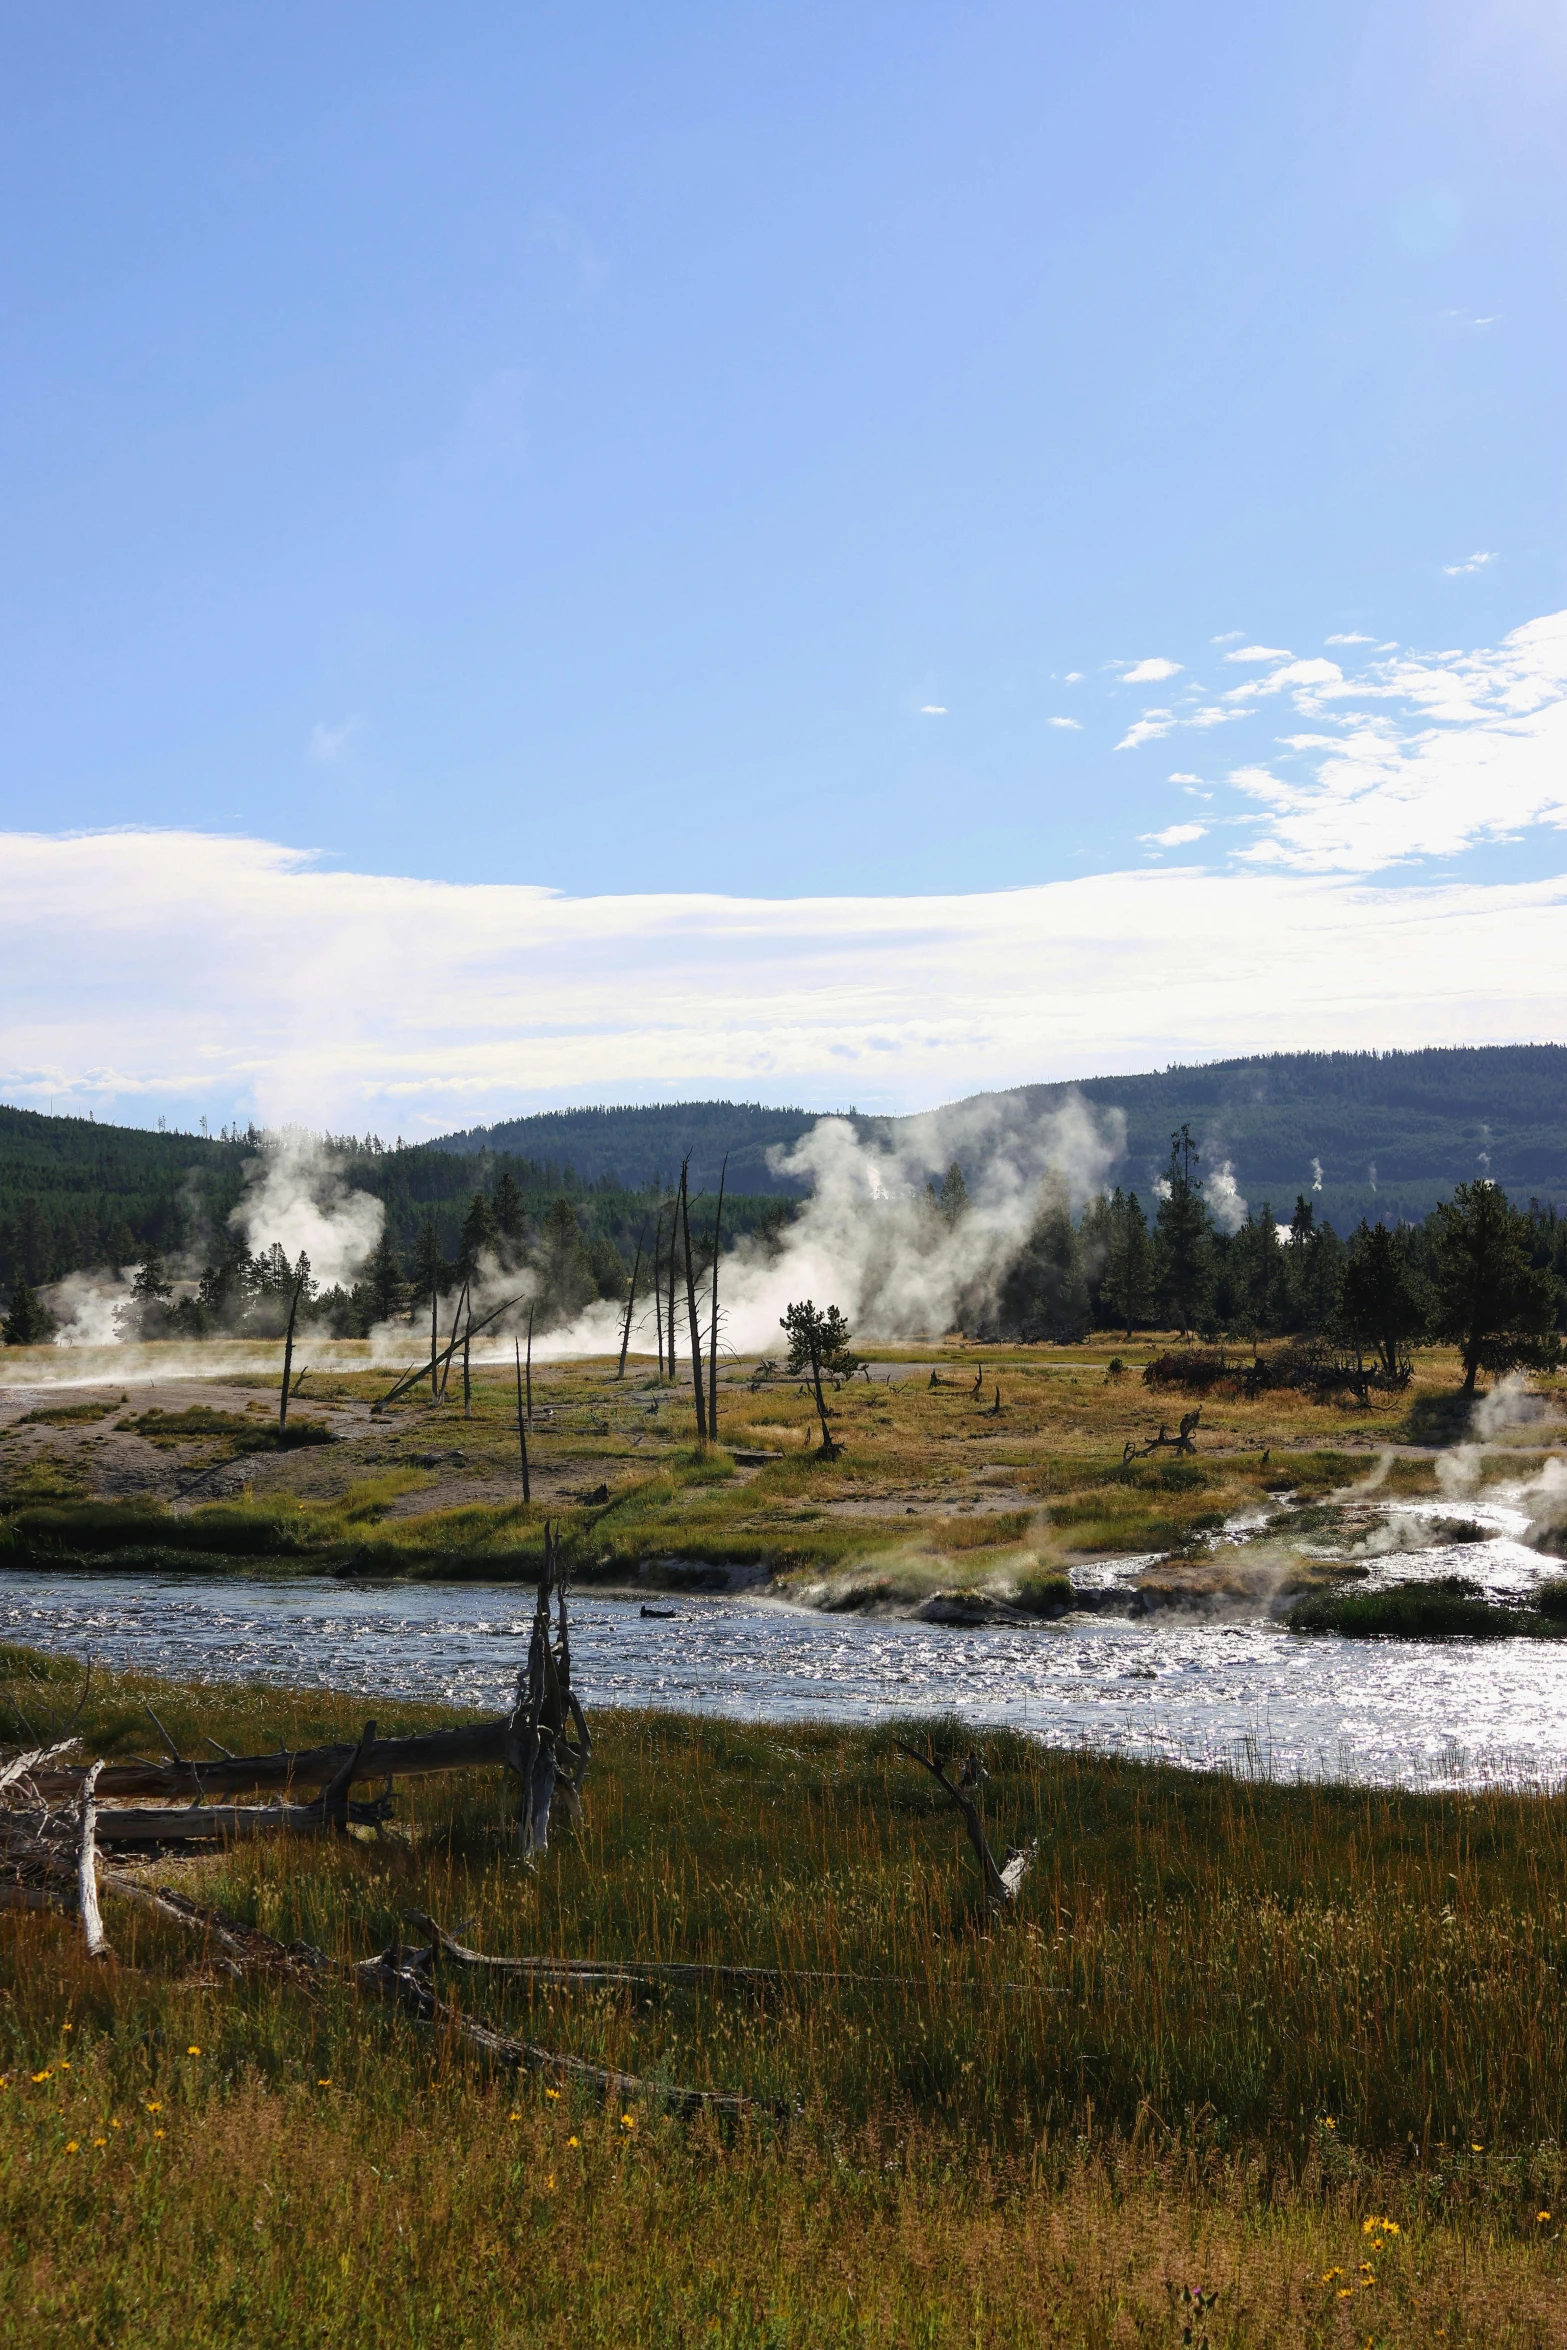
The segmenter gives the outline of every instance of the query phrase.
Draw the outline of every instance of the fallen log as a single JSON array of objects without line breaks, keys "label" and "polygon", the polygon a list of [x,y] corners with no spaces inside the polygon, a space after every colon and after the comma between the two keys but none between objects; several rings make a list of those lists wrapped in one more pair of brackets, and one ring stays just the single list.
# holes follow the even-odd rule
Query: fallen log
[{"label": "fallen log", "polygon": [[[160,1762],[138,1758],[104,1765],[96,1788],[100,1799],[204,1797],[260,1790],[328,1785],[348,1764],[355,1763],[355,1777],[409,1777],[505,1764],[513,1718],[507,1716],[457,1729],[375,1739],[362,1751],[358,1742],[256,1756],[232,1756],[212,1761]],[[28,1775],[42,1797],[75,1798],[86,1772],[72,1767],[34,1768]]]},{"label": "fallen log", "polygon": [[497,2031],[439,1999],[418,1964],[428,1953],[407,1953],[395,1947],[351,1969],[356,1982],[425,2022],[441,2026],[487,2060],[519,2070],[544,2074],[585,2087],[616,2103],[636,2098],[667,2104],[684,2116],[703,2111],[738,2116],[749,2113],[765,2113],[786,2120],[789,2108],[778,2101],[754,2099],[735,2092],[710,2091],[660,2082],[594,2064]]},{"label": "fallen log", "polygon": [[294,1805],[277,1803],[251,1806],[200,1805],[183,1808],[140,1806],[100,1808],[96,1816],[97,1841],[101,1845],[202,1841],[238,1841],[269,1834],[312,1834],[334,1826],[381,1824],[389,1814],[385,1797],[366,1802],[351,1802],[344,1808],[325,1809],[321,1803]]}]

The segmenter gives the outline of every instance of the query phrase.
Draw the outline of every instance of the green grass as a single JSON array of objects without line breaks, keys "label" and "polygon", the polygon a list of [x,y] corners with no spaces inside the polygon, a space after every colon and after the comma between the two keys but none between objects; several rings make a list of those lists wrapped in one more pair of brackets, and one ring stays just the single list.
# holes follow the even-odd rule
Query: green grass
[{"label": "green grass", "polygon": [[[471,2009],[548,2044],[661,2079],[744,2089],[795,2108],[791,2125],[674,2123],[649,2102],[601,2109],[478,2069],[453,2046],[334,1987],[222,1982],[173,1930],[109,1905],[117,1960],[90,1967],[73,1924],[29,1914],[0,1919],[0,2343],[451,2344],[993,2344],[1196,2343],[1187,2288],[1218,2289],[1211,2344],[1553,2343],[1563,2294],[1557,2137],[1567,2098],[1567,1820],[1559,1803],[1493,1792],[1443,1797],[1240,1782],[984,1739],[992,1839],[1041,1839],[1018,1919],[991,1924],[954,1814],[883,1730],[766,1729],[661,1716],[601,1714],[583,1830],[530,1871],[514,1853],[500,1774],[410,1784],[386,1839],[253,1847],[189,1867],[181,1881],[276,1935],[358,1958],[392,1938],[406,1909],[428,1908],[493,1950],[717,1959],[908,1978],[913,1985],[815,1984],[770,2001],[454,1986]],[[115,1679],[92,1692],[83,1725],[91,1751],[142,1745],[147,1694],[183,1749],[209,1734],[238,1749],[357,1731],[364,1701]],[[0,1651],[0,1685],[37,1723],[75,1703],[77,1672]],[[383,1729],[434,1718],[425,1707],[376,1705]]]},{"label": "green grass", "polygon": [[1567,1636],[1559,1599],[1548,1610],[1487,1601],[1473,1582],[1463,1577],[1445,1577],[1373,1591],[1326,1589],[1309,1593],[1294,1604],[1285,1620],[1293,1632],[1332,1633],[1361,1638],[1388,1636],[1403,1638],[1465,1637],[1486,1639]]}]

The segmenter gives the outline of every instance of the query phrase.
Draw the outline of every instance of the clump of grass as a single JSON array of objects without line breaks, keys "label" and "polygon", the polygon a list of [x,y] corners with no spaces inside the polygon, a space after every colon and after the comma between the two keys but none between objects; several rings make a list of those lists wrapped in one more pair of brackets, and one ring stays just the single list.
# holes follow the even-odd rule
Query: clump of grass
[{"label": "clump of grass", "polygon": [[1349,1637],[1434,1638],[1460,1636],[1485,1639],[1550,1636],[1567,1629],[1559,1619],[1566,1611],[1555,1605],[1549,1612],[1488,1601],[1472,1581],[1462,1577],[1442,1577],[1370,1591],[1324,1589],[1308,1593],[1289,1610],[1285,1620],[1291,1630],[1308,1633],[1336,1633]]}]

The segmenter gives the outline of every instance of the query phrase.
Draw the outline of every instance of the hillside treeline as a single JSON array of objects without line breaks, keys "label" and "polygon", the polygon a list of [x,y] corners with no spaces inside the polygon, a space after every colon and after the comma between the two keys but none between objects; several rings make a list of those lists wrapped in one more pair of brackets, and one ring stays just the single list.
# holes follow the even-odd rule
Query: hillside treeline
[{"label": "hillside treeline", "polygon": [[[970,1318],[977,1334],[1026,1340],[1080,1341],[1093,1329],[1161,1328],[1205,1341],[1295,1338],[1351,1350],[1392,1382],[1407,1374],[1409,1349],[1425,1340],[1459,1344],[1469,1385],[1477,1373],[1555,1361],[1558,1333],[1567,1327],[1567,1221],[1553,1205],[1518,1208],[1487,1178],[1460,1185],[1418,1225],[1360,1224],[1344,1238],[1299,1194],[1286,1224],[1265,1203],[1232,1232],[1218,1230],[1198,1180],[1197,1153],[1183,1128],[1149,1209],[1133,1190],[1093,1200],[1075,1222],[1063,1204],[1045,1204],[994,1301],[978,1301]],[[962,1174],[955,1167],[943,1195],[962,1197]]]},{"label": "hillside treeline", "polygon": [[[137,1266],[150,1323],[159,1304],[183,1304],[189,1333],[268,1326],[279,1289],[292,1293],[266,1244],[254,1258],[230,1224],[265,1141],[254,1127],[214,1137],[119,1128],[0,1107],[0,1294],[9,1306],[19,1285],[35,1290],[80,1270]],[[317,1301],[317,1311],[344,1335],[356,1335],[373,1298],[428,1287],[431,1263],[456,1268],[472,1253],[474,1224],[499,1218],[518,1257],[543,1248],[568,1269],[565,1288],[580,1289],[586,1267],[596,1295],[621,1296],[655,1193],[604,1177],[585,1183],[572,1167],[487,1150],[466,1159],[432,1145],[385,1145],[376,1137],[326,1137],[324,1148],[347,1185],[382,1200],[387,1220],[375,1278]],[[723,1208],[726,1231],[737,1236],[785,1213],[779,1200],[730,1192]]]}]

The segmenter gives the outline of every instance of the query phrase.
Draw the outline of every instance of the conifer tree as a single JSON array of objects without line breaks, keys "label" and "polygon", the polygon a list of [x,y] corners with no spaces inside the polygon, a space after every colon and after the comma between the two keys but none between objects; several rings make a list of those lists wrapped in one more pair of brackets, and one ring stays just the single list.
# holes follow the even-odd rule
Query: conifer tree
[{"label": "conifer tree", "polygon": [[1191,1170],[1200,1155],[1185,1123],[1171,1136],[1171,1153],[1156,1222],[1159,1258],[1159,1295],[1162,1308],[1184,1337],[1205,1321],[1211,1304],[1215,1273],[1212,1229],[1208,1209]]}]

